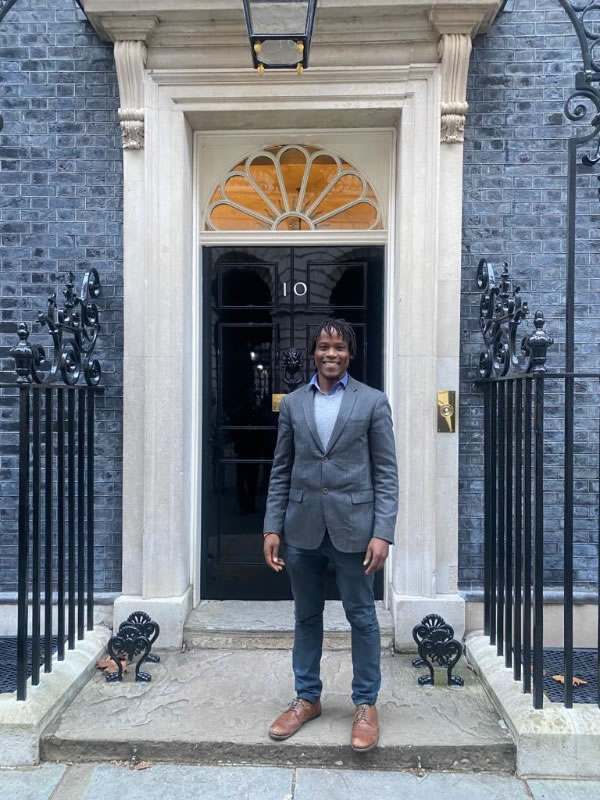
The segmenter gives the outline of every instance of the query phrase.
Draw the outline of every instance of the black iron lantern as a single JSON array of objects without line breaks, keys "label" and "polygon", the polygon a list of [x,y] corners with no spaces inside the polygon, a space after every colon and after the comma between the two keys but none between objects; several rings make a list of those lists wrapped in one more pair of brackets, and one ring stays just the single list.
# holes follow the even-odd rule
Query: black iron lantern
[{"label": "black iron lantern", "polygon": [[296,69],[300,74],[308,65],[309,54],[317,0],[243,0],[244,10],[251,47],[253,63],[258,72],[262,73],[267,69]]}]

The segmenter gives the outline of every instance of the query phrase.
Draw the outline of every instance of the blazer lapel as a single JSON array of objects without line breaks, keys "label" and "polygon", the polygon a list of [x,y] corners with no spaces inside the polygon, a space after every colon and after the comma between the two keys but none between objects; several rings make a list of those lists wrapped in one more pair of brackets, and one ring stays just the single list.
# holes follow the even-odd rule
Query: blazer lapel
[{"label": "blazer lapel", "polygon": [[314,412],[314,391],[309,384],[305,390],[303,405],[304,413],[309,430],[319,450],[323,453],[323,447],[317,430]]},{"label": "blazer lapel", "polygon": [[326,453],[330,452],[343,430],[352,412],[356,401],[358,388],[356,382],[350,377],[347,385],[343,392],[343,397],[337,418],[328,443]]}]

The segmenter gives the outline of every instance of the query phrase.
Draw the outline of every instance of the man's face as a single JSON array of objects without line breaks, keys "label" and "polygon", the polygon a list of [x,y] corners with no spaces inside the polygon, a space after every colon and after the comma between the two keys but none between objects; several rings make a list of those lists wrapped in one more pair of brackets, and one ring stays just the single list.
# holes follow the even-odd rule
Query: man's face
[{"label": "man's face", "polygon": [[326,332],[322,332],[317,340],[314,357],[317,370],[320,379],[324,379],[328,383],[333,384],[342,378],[348,367],[350,360],[350,354],[348,345],[343,339],[338,332],[334,330],[331,335]]}]

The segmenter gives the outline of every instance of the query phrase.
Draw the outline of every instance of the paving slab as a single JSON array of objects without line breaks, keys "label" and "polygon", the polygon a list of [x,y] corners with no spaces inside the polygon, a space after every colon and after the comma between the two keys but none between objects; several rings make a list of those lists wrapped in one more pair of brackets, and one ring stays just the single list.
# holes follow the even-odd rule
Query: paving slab
[{"label": "paving slab", "polygon": [[576,780],[557,780],[531,779],[527,781],[534,800],[589,800],[600,797],[600,781],[580,779]]},{"label": "paving slab", "polygon": [[90,761],[129,760],[133,755],[143,760],[208,764],[256,764],[395,769],[422,767],[426,769],[513,771],[516,748],[474,674],[463,666],[464,687],[420,687],[409,656],[384,656],[382,660],[382,687],[378,705],[382,730],[379,748],[364,754],[354,753],[348,744],[354,708],[349,697],[352,675],[350,653],[327,651],[322,660],[323,716],[307,724],[295,737],[280,743],[268,739],[267,726],[293,696],[290,653],[278,650],[238,651],[195,650],[163,654],[161,663],[147,667],[153,677],[152,683],[135,683],[130,671],[122,684],[109,684],[99,673],[91,680],[42,741],[43,758],[56,761]]},{"label": "paving slab", "polygon": [[49,800],[67,768],[60,764],[48,764],[40,767],[16,770],[12,769],[0,769],[0,796],[6,800]]},{"label": "paving slab", "polygon": [[474,775],[438,773],[429,773],[421,777],[407,773],[395,772],[372,772],[366,771],[297,769],[294,800],[363,800],[367,798],[401,798],[405,800],[481,800],[532,800],[523,781],[506,776],[485,774]]},{"label": "paving slab", "polygon": [[[289,649],[293,646],[294,626],[294,601],[218,601],[204,600],[189,615],[184,630],[184,642],[188,648],[233,649]],[[334,650],[349,650],[351,646],[350,628],[340,601],[326,601],[324,615],[324,648]],[[388,649],[392,648],[394,629],[391,614],[380,601],[375,604],[380,627],[382,647]]]},{"label": "paving slab", "polygon": [[73,765],[45,765],[41,767],[0,770],[0,797],[10,800],[104,800],[108,797],[125,797],[129,800],[235,800],[361,800],[365,798],[401,798],[405,800],[438,800],[441,796],[447,800],[581,800],[600,797],[600,782],[592,780],[536,779],[525,780],[512,776],[484,773],[358,770],[252,766],[201,766],[140,763],[136,769],[124,764],[101,765],[88,763]]},{"label": "paving slab", "polygon": [[131,800],[225,800],[282,800],[292,797],[292,771],[288,769],[273,768],[241,767],[232,768],[180,766],[156,766],[140,771],[112,766],[102,766],[95,769],[83,800],[105,800],[109,797]]}]

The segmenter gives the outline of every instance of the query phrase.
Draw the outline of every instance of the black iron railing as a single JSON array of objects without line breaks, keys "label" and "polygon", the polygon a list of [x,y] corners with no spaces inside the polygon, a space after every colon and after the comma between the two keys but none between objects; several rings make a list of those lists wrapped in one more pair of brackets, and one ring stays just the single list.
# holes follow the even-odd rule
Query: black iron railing
[{"label": "black iron railing", "polygon": [[[87,386],[50,386],[29,384],[18,387],[19,426],[18,431],[19,472],[18,549],[17,700],[25,700],[29,673],[33,687],[39,684],[41,662],[45,672],[52,672],[53,649],[56,644],[58,661],[65,658],[65,646],[73,650],[77,639],[83,639],[85,630],[93,630],[94,608],[94,442],[96,397],[104,389]],[[1,384],[4,396],[12,386]]]},{"label": "black iron railing", "polygon": [[[575,480],[576,384],[583,384],[586,389],[600,388],[600,374],[575,370],[575,290],[577,235],[577,179],[591,173],[600,162],[600,32],[594,20],[599,6],[595,0],[558,0],[571,22],[578,39],[583,65],[575,77],[575,87],[564,102],[563,113],[573,127],[568,143],[567,180],[565,315],[565,369],[561,372],[546,373],[546,352],[552,341],[543,331],[544,321],[540,311],[535,315],[536,332],[525,338],[519,351],[516,332],[528,310],[510,279],[506,264],[498,284],[492,268],[484,260],[479,264],[478,281],[481,291],[481,325],[486,345],[480,360],[480,381],[485,395],[485,631],[527,692],[532,691],[534,707],[541,708],[548,679],[544,665],[544,550],[549,508],[560,508],[562,557],[560,573],[560,593],[563,605],[563,640],[564,666],[560,677],[564,683],[564,705],[571,708],[574,700],[574,653],[574,610],[574,509],[579,499]],[[594,657],[596,700],[600,702],[600,673],[598,669],[599,619]],[[589,479],[597,481],[600,457],[600,431]],[[545,431],[547,397],[552,396],[554,431]],[[596,602],[600,601],[600,530],[597,542]],[[585,424],[598,426],[598,393],[591,403],[594,407]],[[552,455],[552,478],[547,479],[548,455],[559,442],[561,453]],[[558,479],[562,486],[553,493],[558,496],[558,504],[546,501]],[[556,590],[556,574],[552,583]]]},{"label": "black iron railing", "polygon": [[[105,391],[98,386],[101,375],[100,365],[92,356],[99,330],[99,313],[94,300],[101,294],[98,272],[94,269],[85,274],[81,296],[75,293],[73,275],[69,275],[64,292],[64,308],[58,308],[56,291],[49,297],[47,312],[39,314],[39,321],[52,337],[53,357],[48,359],[44,348],[29,341],[30,333],[26,323],[18,326],[19,343],[11,350],[17,373],[17,384],[0,384],[3,396],[17,393],[18,417],[18,535],[17,700],[25,700],[29,674],[33,686],[39,685],[41,662],[45,672],[52,672],[53,650],[56,644],[58,661],[65,658],[65,648],[74,649],[77,642],[94,624],[94,457],[96,398]],[[86,384],[77,385],[82,374]]]},{"label": "black iron railing", "polygon": [[[555,517],[558,509],[562,516],[562,580],[560,587],[564,608],[564,666],[560,676],[564,683],[564,703],[567,708],[573,705],[574,667],[574,461],[575,383],[599,389],[587,402],[598,410],[600,395],[600,373],[546,372],[546,351],[554,342],[545,332],[542,312],[535,314],[535,330],[518,342],[516,331],[528,312],[527,304],[521,300],[519,287],[515,287],[504,263],[499,281],[492,266],[482,259],[478,269],[478,285],[482,290],[480,323],[485,343],[480,359],[480,381],[484,394],[484,505],[485,509],[484,546],[484,629],[508,668],[512,668],[515,680],[522,681],[524,692],[532,692],[534,708],[543,707],[545,685],[554,678],[545,670],[544,617],[545,563],[545,524],[549,509]],[[595,450],[588,468],[590,480],[600,470],[600,429],[585,448]],[[547,397],[552,398],[552,442],[545,427]],[[552,480],[546,477],[545,468],[551,456]],[[596,668],[595,680],[600,694],[600,671]],[[593,415],[586,417],[587,424],[592,425]],[[557,435],[561,452],[556,451]],[[596,426],[600,425],[600,417],[596,414]]]}]

